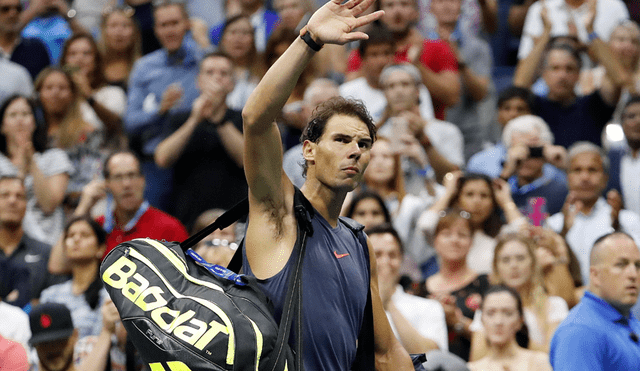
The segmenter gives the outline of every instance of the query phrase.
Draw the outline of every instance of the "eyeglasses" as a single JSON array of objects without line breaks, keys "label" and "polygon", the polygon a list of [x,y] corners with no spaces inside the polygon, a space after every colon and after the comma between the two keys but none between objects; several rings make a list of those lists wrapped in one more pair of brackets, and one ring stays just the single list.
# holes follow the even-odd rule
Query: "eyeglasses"
[{"label": "eyeglasses", "polygon": [[[442,218],[446,216],[451,214],[455,214],[455,210],[450,209],[448,210],[441,210],[438,214],[440,218]],[[459,212],[459,216],[465,219],[469,219],[471,218],[471,214],[469,212],[462,210],[460,211]]]},{"label": "eyeglasses", "polygon": [[235,242],[231,242],[225,239],[212,239],[214,240],[205,241],[203,242],[206,247],[212,247],[214,248],[222,246],[230,248],[230,249],[236,251],[239,245]]},{"label": "eyeglasses", "polygon": [[131,181],[136,180],[142,177],[142,175],[138,172],[132,172],[128,173],[111,175],[109,178],[111,181],[120,183],[126,181],[124,180],[129,180]]},{"label": "eyeglasses", "polygon": [[0,14],[4,14],[8,13],[12,10],[14,10],[18,13],[21,13],[23,9],[22,5],[20,4],[18,5],[8,5],[0,6]]},{"label": "eyeglasses", "polygon": [[127,18],[129,18],[133,17],[135,13],[135,9],[133,7],[126,5],[121,5],[119,6],[108,6],[103,9],[102,13],[103,17],[105,17],[116,11],[122,12]]}]

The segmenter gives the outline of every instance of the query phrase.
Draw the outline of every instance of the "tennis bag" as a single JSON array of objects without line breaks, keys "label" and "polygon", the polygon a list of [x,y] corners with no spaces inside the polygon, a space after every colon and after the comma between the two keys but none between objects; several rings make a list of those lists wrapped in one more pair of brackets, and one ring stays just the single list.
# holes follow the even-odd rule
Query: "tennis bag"
[{"label": "tennis bag", "polygon": [[[293,313],[301,309],[301,269],[307,235],[312,233],[308,209],[301,200],[300,193],[296,190],[295,210],[298,221],[298,236],[294,251],[297,255],[296,266],[291,275],[280,326],[274,321],[272,305],[258,287],[256,279],[204,261],[190,247],[216,229],[227,227],[248,211],[248,201],[241,202],[210,225],[181,244],[149,239],[137,239],[119,244],[105,258],[99,269],[105,287],[118,310],[129,337],[145,363],[149,364],[151,371],[251,370],[288,371],[301,370],[302,336],[296,336],[295,352],[288,344],[292,323],[296,324],[296,334],[301,334],[299,316],[293,321]],[[239,248],[231,264],[241,265],[241,248]]]}]

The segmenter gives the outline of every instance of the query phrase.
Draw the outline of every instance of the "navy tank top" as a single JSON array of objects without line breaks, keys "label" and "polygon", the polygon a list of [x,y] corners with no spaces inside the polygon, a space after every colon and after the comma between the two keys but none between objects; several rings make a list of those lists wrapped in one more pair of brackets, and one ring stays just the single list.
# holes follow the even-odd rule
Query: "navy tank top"
[{"label": "navy tank top", "polygon": [[[308,240],[303,265],[303,358],[305,371],[340,371],[349,370],[356,356],[356,343],[363,319],[369,286],[368,263],[362,246],[354,232],[340,221],[335,229],[316,211],[312,221],[314,233]],[[295,262],[294,251],[283,269],[272,277],[265,280],[258,280],[260,288],[274,304],[276,322],[280,322],[289,277]],[[246,274],[253,275],[243,250],[243,266]],[[293,347],[296,341],[291,337],[289,343]]]}]

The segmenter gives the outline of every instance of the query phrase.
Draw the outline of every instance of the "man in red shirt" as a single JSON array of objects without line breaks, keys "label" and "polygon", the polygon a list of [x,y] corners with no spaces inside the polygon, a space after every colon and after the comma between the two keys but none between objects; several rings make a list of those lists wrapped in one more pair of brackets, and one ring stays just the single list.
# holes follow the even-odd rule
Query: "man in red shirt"
[{"label": "man in red shirt", "polygon": [[[81,215],[88,214],[95,204],[100,200],[106,197],[106,214],[96,218],[108,234],[106,242],[107,248],[105,254],[122,242],[134,239],[147,237],[158,240],[181,241],[187,238],[188,234],[184,226],[175,218],[153,207],[144,199],[145,179],[140,168],[140,162],[136,155],[129,151],[121,151],[112,153],[105,161],[103,169],[104,180],[94,180],[84,187],[79,203],[73,215]],[[66,272],[68,267],[61,240],[52,249],[49,265],[49,271],[59,274]]]},{"label": "man in red shirt", "polygon": [[[422,81],[431,94],[436,118],[445,120],[445,108],[455,104],[459,101],[461,93],[461,87],[459,78],[456,58],[450,47],[444,42],[440,40],[425,40],[415,26],[418,14],[417,0],[379,0],[380,10],[384,10],[385,14],[380,20],[393,34],[396,47],[394,63],[411,63],[420,69]],[[360,70],[362,60],[357,49],[349,54],[347,73]]]}]

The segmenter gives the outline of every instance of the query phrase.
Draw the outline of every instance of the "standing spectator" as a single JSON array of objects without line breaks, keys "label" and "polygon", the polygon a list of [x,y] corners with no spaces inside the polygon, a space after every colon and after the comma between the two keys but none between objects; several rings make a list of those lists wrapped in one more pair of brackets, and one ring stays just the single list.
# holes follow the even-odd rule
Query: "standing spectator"
[{"label": "standing spectator", "polygon": [[637,175],[640,174],[640,163],[639,159],[640,149],[640,96],[633,96],[625,106],[622,112],[622,126],[625,138],[626,145],[621,148],[612,148],[609,153],[610,164],[608,188],[618,190],[621,194],[624,207],[640,216],[640,185],[637,181]]},{"label": "standing spectator", "polygon": [[[435,117],[441,120],[445,119],[445,108],[459,102],[461,89],[455,55],[445,42],[438,40],[425,40],[420,34],[415,25],[417,14],[417,0],[381,0],[379,4],[380,9],[385,11],[385,15],[381,18],[381,22],[392,32],[396,46],[394,61],[398,63],[409,62],[415,65],[419,70],[422,81],[431,95],[434,107]],[[358,51],[354,50],[349,57],[347,72],[353,72],[361,69],[361,56]]]},{"label": "standing spectator", "polygon": [[64,0],[31,0],[25,11],[20,14],[21,29],[21,36],[26,38],[31,37],[40,39],[46,45],[50,59],[55,65],[58,62],[64,41],[74,33],[87,32],[80,23],[74,18],[75,10],[70,10],[69,4]]},{"label": "standing spectator", "polygon": [[[613,117],[613,121],[617,123],[621,122],[621,115],[624,105],[628,102],[632,95],[640,94],[640,27],[633,21],[628,20],[623,22],[615,27],[607,44],[611,50],[614,57],[619,61],[621,66],[630,78],[627,85],[624,86]],[[596,67],[582,72],[579,84],[582,95],[587,95],[607,84],[611,84],[610,79],[607,75],[604,67],[600,65]]]},{"label": "standing spectator", "polygon": [[509,121],[523,115],[531,114],[534,103],[534,96],[528,89],[511,86],[500,93],[497,102],[497,141],[495,145],[473,155],[466,164],[466,171],[473,173],[485,174],[491,178],[498,178],[502,170],[502,162],[507,153],[507,149],[502,141],[502,131]]},{"label": "standing spectator", "polygon": [[443,308],[436,300],[423,298],[406,293],[399,284],[401,262],[402,264],[404,250],[399,236],[389,223],[368,228],[366,232],[376,257],[377,263],[378,278],[382,303],[394,332],[407,351],[411,353],[423,353],[435,349],[448,350],[445,316]]},{"label": "standing spectator", "polygon": [[83,99],[80,108],[85,121],[105,132],[105,143],[101,146],[109,148],[120,148],[124,145],[123,140],[122,119],[126,106],[126,96],[124,91],[121,87],[107,85],[104,70],[103,62],[96,43],[91,35],[85,34],[75,34],[66,41],[62,50],[60,65],[71,70],[75,85]]},{"label": "standing spectator", "polygon": [[16,94],[28,97],[32,95],[33,91],[33,84],[30,76],[27,70],[23,66],[5,59],[0,58],[0,81],[2,81],[2,85],[0,87],[0,105],[4,103],[7,98]]},{"label": "standing spectator", "polygon": [[554,138],[548,126],[541,118],[531,115],[524,115],[509,121],[503,132],[503,142],[507,150],[506,155],[500,159],[503,163],[500,177],[509,183],[513,200],[522,213],[528,216],[532,224],[539,226],[547,216],[557,213],[561,210],[568,192],[566,175],[563,171],[566,167],[566,151],[564,147],[553,145]]},{"label": "standing spectator", "polygon": [[122,87],[126,92],[129,75],[134,64],[141,55],[141,45],[142,41],[139,28],[132,16],[133,8],[121,7],[115,8],[103,14],[100,31],[101,37],[98,42],[99,48],[103,62],[104,73],[107,84]]},{"label": "standing spectator", "polygon": [[[627,8],[621,0],[551,0],[534,2],[528,9],[524,23],[518,56],[519,59],[525,59],[534,48],[534,39],[544,34],[546,27],[542,9],[546,7],[551,36],[558,36],[575,35],[582,43],[591,43],[594,31],[602,40],[607,41],[615,27],[623,21],[629,19],[629,14]],[[591,28],[582,21],[593,16]],[[595,11],[595,14],[590,14]]]},{"label": "standing spectator", "polygon": [[624,370],[637,368],[640,357],[640,348],[637,343],[640,332],[640,322],[630,314],[630,309],[637,302],[640,288],[640,252],[636,243],[630,236],[624,233],[614,232],[603,236],[596,240],[590,253],[589,264],[590,287],[580,302],[558,328],[551,342],[550,360],[554,370],[561,371],[594,369],[605,370]]},{"label": "standing spectator", "polygon": [[71,278],[65,282],[53,285],[43,290],[40,296],[40,303],[53,302],[63,304],[70,308],[74,326],[78,333],[78,340],[88,336],[97,337],[102,329],[102,320],[101,307],[109,297],[102,285],[102,280],[99,273],[99,268],[106,245],[106,234],[100,225],[87,215],[73,218],[67,223],[62,240],[64,255],[71,267]]},{"label": "standing spectator", "polygon": [[227,96],[234,88],[234,66],[230,58],[223,54],[215,53],[205,56],[201,63],[198,84],[201,94],[194,102],[191,112],[170,117],[169,135],[156,147],[155,156],[156,164],[162,168],[173,167],[175,174],[173,185],[176,205],[175,214],[189,229],[200,214],[208,209],[217,208],[228,209],[247,196],[247,187],[243,169],[243,153],[244,143],[241,113],[228,107],[226,103]]},{"label": "standing spectator", "polygon": [[[550,41],[552,24],[548,15],[551,11],[545,7],[542,16],[544,23],[544,30],[530,54],[519,62],[514,78],[514,85],[525,88],[530,88],[538,68],[542,66],[542,76],[549,89],[547,97],[535,97],[534,113],[544,119],[549,125],[555,137],[556,144],[567,147],[578,141],[587,140],[600,145],[602,129],[610,119],[620,96],[622,86],[627,83],[628,77],[605,43],[599,38],[599,34],[594,31],[595,8],[591,7],[583,23],[589,33],[588,51],[605,69],[610,81],[588,96],[577,97],[575,91],[582,67],[582,61],[577,51],[572,47],[563,43],[556,43],[547,48]],[[565,0],[554,0],[558,2]]]},{"label": "standing spectator", "polygon": [[[188,237],[186,230],[178,220],[163,212],[150,206],[143,196],[145,179],[141,171],[140,162],[134,153],[127,151],[117,151],[108,156],[103,167],[104,180],[94,180],[84,188],[79,204],[74,213],[74,217],[89,214],[98,201],[106,197],[106,212],[97,218],[98,223],[103,226],[107,234],[105,255],[118,244],[137,238],[151,238],[159,240],[176,241],[182,241]],[[49,264],[50,271],[59,274],[70,272],[69,264],[64,257],[62,241],[58,241],[52,250],[52,254]]]},{"label": "standing spectator", "polygon": [[235,85],[233,90],[227,96],[227,105],[234,110],[241,110],[246,102],[249,96],[261,78],[263,71],[254,41],[255,37],[252,26],[248,17],[240,15],[231,18],[226,21],[222,33],[219,47],[220,51],[228,56],[232,60]]},{"label": "standing spectator", "polygon": [[[474,36],[492,34],[495,32],[498,26],[498,1],[494,0],[462,0],[461,7],[461,15],[459,29],[465,34],[469,34]],[[420,17],[418,23],[418,27],[422,34],[426,35],[438,27],[438,22],[433,15],[429,12],[432,2],[431,0],[418,0]]]},{"label": "standing spectator", "polygon": [[[368,28],[367,32],[370,36],[369,39],[360,41],[358,48],[359,53],[362,58],[362,76],[344,83],[340,87],[340,95],[344,97],[362,100],[370,113],[373,119],[377,122],[382,119],[387,103],[380,81],[380,76],[384,68],[392,63],[395,49],[393,36],[389,30],[382,24],[378,25],[374,24]],[[420,113],[426,119],[432,119],[434,116],[433,107],[430,94],[420,80]]]},{"label": "standing spectator", "polygon": [[487,42],[470,34],[464,34],[460,29],[462,0],[431,0],[431,12],[434,16],[438,25],[435,31],[430,34],[431,38],[443,40],[448,43],[456,56],[458,63],[458,70],[462,88],[460,101],[447,109],[446,119],[459,127],[464,137],[465,143],[465,159],[469,159],[471,155],[481,150],[483,144],[486,139],[488,120],[482,114],[480,103],[489,95],[491,86],[492,57],[490,48]]},{"label": "standing spectator", "polygon": [[154,24],[156,35],[164,47],[140,59],[136,62],[130,75],[127,108],[124,118],[125,128],[131,141],[130,146],[143,156],[142,168],[148,180],[145,193],[151,204],[165,210],[171,208],[171,196],[172,170],[158,168],[153,160],[153,154],[157,145],[162,139],[162,129],[166,127],[168,115],[189,110],[198,93],[195,83],[198,72],[198,64],[201,58],[201,51],[194,41],[187,35],[189,20],[183,3],[174,2],[161,2],[154,9]]},{"label": "standing spectator", "polygon": [[586,142],[579,142],[570,147],[568,152],[569,166],[567,171],[569,188],[569,193],[565,201],[562,211],[548,218],[547,225],[555,231],[565,237],[568,244],[575,254],[580,264],[583,283],[589,283],[589,249],[599,237],[614,230],[623,231],[633,237],[636,241],[640,241],[640,216],[632,211],[622,209],[622,200],[620,194],[614,190],[607,193],[605,200],[604,193],[608,181],[609,167],[609,161],[599,146]]},{"label": "standing spectator", "polygon": [[519,344],[519,335],[526,319],[526,313],[523,308],[523,304],[517,292],[512,288],[504,286],[493,286],[488,289],[484,295],[481,308],[486,314],[481,318],[487,333],[486,343],[488,348],[488,355],[482,359],[469,363],[470,370],[475,371],[510,369],[525,371],[552,371],[546,353],[524,349],[523,344]]},{"label": "standing spectator", "polygon": [[[250,19],[250,23],[254,31],[254,36],[255,46],[258,52],[264,52],[271,33],[277,25],[279,21],[278,15],[265,7],[264,0],[240,0],[239,2],[241,15]],[[210,37],[213,44],[218,45],[222,40],[222,35],[226,26],[226,22],[212,27],[210,31]]]},{"label": "standing spectator", "polygon": [[0,58],[9,60],[21,65],[27,69],[30,74],[32,79],[35,79],[39,72],[51,63],[47,48],[42,41],[36,38],[21,37],[20,32],[22,28],[20,17],[23,10],[23,5],[21,0],[0,0]]},{"label": "standing spectator", "polygon": [[28,236],[22,226],[27,205],[26,190],[21,179],[17,178],[3,177],[0,180],[0,258],[16,266],[26,267],[29,271],[29,286],[31,290],[29,300],[37,301],[43,289],[59,281],[54,277],[47,271],[47,262],[49,258],[51,247]]},{"label": "standing spectator", "polygon": [[23,179],[27,194],[27,209],[24,224],[25,231],[32,237],[49,244],[56,243],[53,239],[59,236],[64,225],[64,215],[62,204],[70,175],[74,170],[72,164],[64,151],[56,148],[46,149],[46,129],[36,124],[33,105],[28,99],[20,96],[13,96],[0,109],[1,128],[0,139],[0,175],[19,177]]}]

